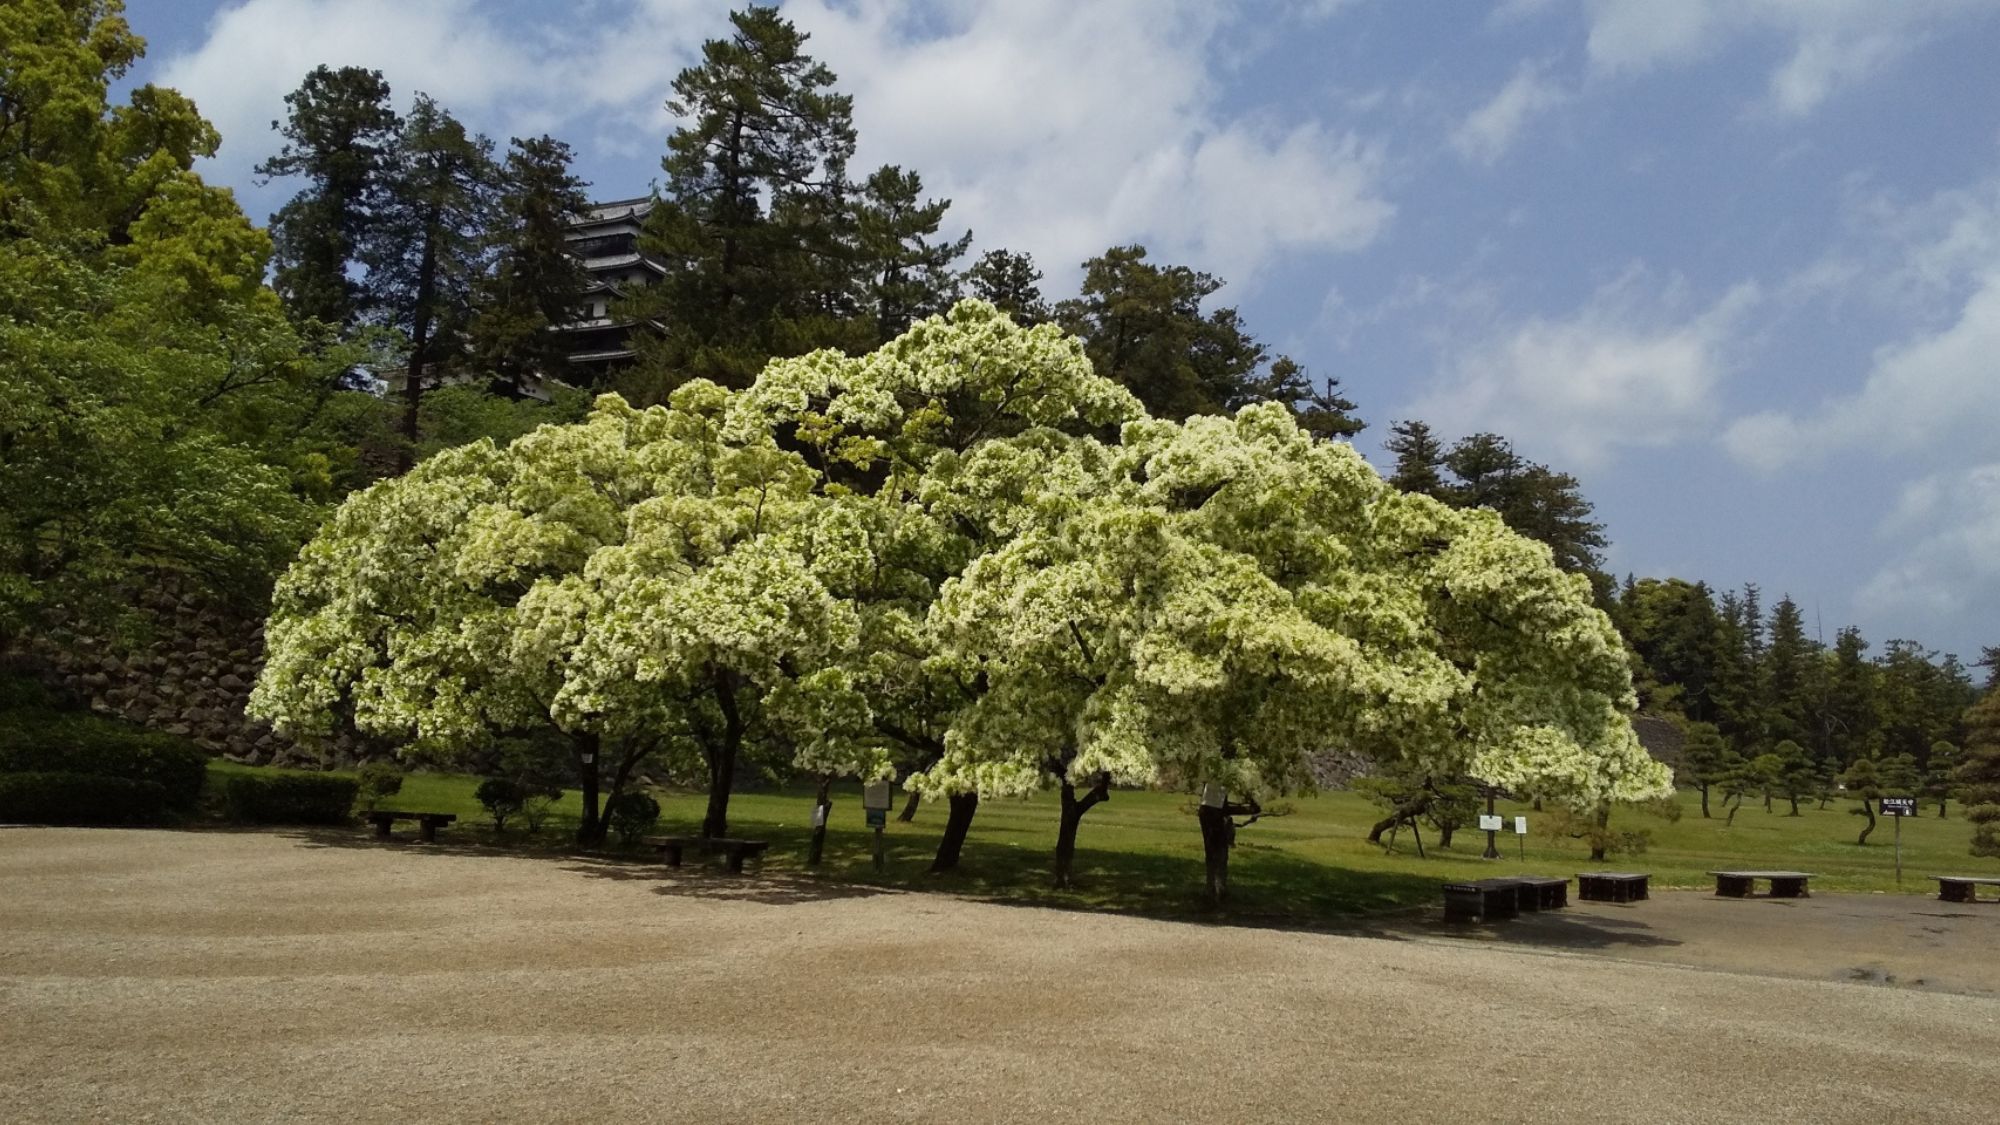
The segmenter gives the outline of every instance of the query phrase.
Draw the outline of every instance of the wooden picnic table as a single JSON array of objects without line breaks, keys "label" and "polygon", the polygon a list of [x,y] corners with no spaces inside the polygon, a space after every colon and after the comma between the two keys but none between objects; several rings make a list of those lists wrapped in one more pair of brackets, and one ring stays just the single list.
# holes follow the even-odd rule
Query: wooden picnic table
[{"label": "wooden picnic table", "polygon": [[1991,886],[2000,887],[2000,877],[1956,876],[1941,876],[1934,876],[1939,882],[1939,898],[1944,901],[1967,903],[1986,901],[1979,898],[1977,888],[1981,886]]},{"label": "wooden picnic table", "polygon": [[713,837],[676,837],[654,836],[644,838],[643,842],[661,853],[669,867],[680,867],[685,850],[696,849],[712,854],[724,854],[730,872],[743,873],[745,858],[760,858],[769,845],[767,841]]},{"label": "wooden picnic table", "polygon": [[1779,898],[1810,897],[1807,884],[1813,873],[1790,871],[1711,871],[1707,873],[1716,878],[1716,894],[1725,897],[1749,897],[1757,880],[1767,880],[1770,885],[1770,897]]},{"label": "wooden picnic table", "polygon": [[1602,901],[1625,903],[1646,900],[1649,896],[1648,887],[1649,873],[1614,872],[1579,872],[1576,877],[1578,885],[1579,898],[1584,901]]},{"label": "wooden picnic table", "polygon": [[393,823],[398,820],[415,820],[419,822],[419,838],[421,842],[432,843],[436,841],[436,831],[440,827],[454,823],[457,818],[455,814],[447,813],[389,810],[373,810],[364,814],[364,818],[374,824],[377,838],[389,838]]}]

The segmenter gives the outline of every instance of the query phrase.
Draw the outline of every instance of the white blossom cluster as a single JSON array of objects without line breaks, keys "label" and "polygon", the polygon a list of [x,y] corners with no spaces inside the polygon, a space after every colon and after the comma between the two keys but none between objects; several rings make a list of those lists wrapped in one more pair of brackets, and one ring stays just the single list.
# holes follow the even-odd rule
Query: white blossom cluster
[{"label": "white blossom cluster", "polygon": [[1349,446],[1312,439],[1276,404],[1176,424],[1147,418],[1129,392],[1093,374],[1078,344],[1049,325],[1023,331],[990,305],[970,300],[863,358],[824,352],[774,362],[742,393],[692,382],[664,406],[639,411],[610,395],[579,425],[546,427],[502,450],[484,442],[451,451],[349,499],[280,583],[252,711],[291,731],[321,730],[344,710],[364,729],[446,747],[537,724],[671,747],[715,715],[713,687],[726,681],[800,767],[819,774],[904,775],[924,793],[1024,794],[1058,779],[1225,786],[1241,793],[1303,785],[1308,755],[1335,745],[1461,772],[1514,790],[1579,804],[1663,793],[1668,773],[1639,749],[1628,720],[1634,702],[1621,642],[1580,578],[1557,570],[1546,547],[1509,532],[1491,512],[1461,512],[1391,489]]}]

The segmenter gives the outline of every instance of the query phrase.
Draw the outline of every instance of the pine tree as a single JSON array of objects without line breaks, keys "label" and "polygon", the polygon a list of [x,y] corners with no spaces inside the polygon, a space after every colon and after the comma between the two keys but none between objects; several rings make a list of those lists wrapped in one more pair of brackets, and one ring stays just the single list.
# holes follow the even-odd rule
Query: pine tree
[{"label": "pine tree", "polygon": [[861,185],[857,197],[855,261],[863,287],[862,306],[873,317],[874,347],[902,334],[914,320],[946,311],[959,295],[959,281],[952,268],[972,241],[970,231],[954,239],[936,239],[950,200],[923,200],[921,176],[896,166],[882,166]]},{"label": "pine tree", "polygon": [[1266,372],[1249,380],[1238,402],[1229,404],[1233,407],[1266,401],[1283,403],[1292,411],[1302,429],[1326,440],[1348,440],[1367,425],[1353,414],[1357,405],[1341,393],[1339,380],[1331,376],[1316,381],[1292,358],[1281,355],[1271,362]]},{"label": "pine tree", "polygon": [[1699,794],[1702,817],[1710,818],[1710,789],[1722,780],[1731,763],[1732,753],[1715,726],[1707,723],[1696,722],[1687,724],[1682,751],[1682,764],[1677,773],[1677,780],[1694,786]]},{"label": "pine tree", "polygon": [[374,320],[399,329],[405,338],[402,424],[405,465],[415,456],[422,394],[443,370],[464,362],[474,287],[486,270],[485,219],[491,213],[497,175],[487,138],[468,134],[455,117],[421,92],[395,141],[380,199],[361,247],[361,259],[369,268],[362,287],[366,306]]},{"label": "pine tree", "polygon": [[271,218],[271,232],[275,247],[275,287],[295,320],[313,319],[338,328],[350,327],[360,313],[362,294],[350,274],[381,191],[401,123],[390,105],[391,90],[379,71],[350,67],[334,69],[321,65],[308,74],[297,89],[286,96],[287,119],[271,125],[286,139],[282,149],[254,169],[262,178],[303,177],[307,185]]},{"label": "pine tree", "polygon": [[1980,659],[1974,663],[1976,667],[1984,667],[1987,671],[1986,679],[1981,691],[1987,694],[2000,689],[2000,646],[1982,646]]},{"label": "pine tree", "polygon": [[1043,276],[1029,253],[995,249],[984,253],[967,272],[965,280],[974,296],[992,303],[1025,328],[1050,320],[1052,315],[1038,286]]},{"label": "pine tree", "polygon": [[704,43],[701,63],[679,72],[667,108],[685,124],[668,139],[663,195],[648,218],[641,246],[666,268],[665,278],[633,299],[629,313],[663,326],[663,337],[647,349],[645,380],[669,385],[689,377],[707,377],[729,386],[743,386],[774,355],[811,351],[856,310],[839,306],[850,299],[852,215],[845,169],[855,147],[850,97],[832,92],[835,75],[803,50],[808,37],[773,7],[755,6],[731,14],[732,35]]},{"label": "pine tree", "polygon": [[1599,575],[1602,549],[1607,545],[1602,526],[1594,520],[1592,505],[1583,497],[1578,479],[1521,457],[1504,436],[1480,432],[1455,443],[1442,460],[1457,481],[1447,486],[1447,501],[1461,508],[1486,507],[1498,513],[1511,529],[1549,545],[1560,568],[1576,573]]},{"label": "pine tree", "polygon": [[584,183],[570,172],[572,153],[565,143],[545,136],[528,140],[514,139],[499,175],[499,188],[492,220],[483,234],[493,259],[492,270],[478,283],[471,337],[475,366],[500,386],[519,393],[542,379],[567,379],[567,346],[550,327],[574,320],[589,278],[565,241],[570,227],[589,207]]},{"label": "pine tree", "polygon": [[1418,493],[1442,500],[1448,495],[1442,471],[1446,450],[1425,422],[1412,419],[1394,422],[1390,428],[1390,436],[1383,443],[1385,451],[1395,456],[1395,466],[1389,482],[1406,493]]},{"label": "pine tree", "polygon": [[1864,845],[1876,826],[1874,802],[1884,795],[1884,780],[1877,761],[1871,757],[1856,758],[1839,777],[1839,782],[1848,795],[1858,801],[1858,807],[1852,813],[1867,817],[1866,824],[1856,843]]},{"label": "pine tree", "polygon": [[1965,715],[1966,736],[1962,762],[1956,771],[1966,817],[1974,826],[1971,848],[1972,855],[2000,858],[2000,688],[1989,690]]},{"label": "pine tree", "polygon": [[1923,771],[1922,792],[1925,797],[1937,802],[1939,818],[1948,816],[1948,802],[1957,791],[1957,772],[1964,758],[1957,746],[1941,739],[1931,746]]},{"label": "pine tree", "polygon": [[1810,645],[1803,631],[1802,614],[1788,595],[1781,599],[1771,616],[1769,642],[1763,656],[1760,680],[1763,691],[1761,734],[1768,745],[1784,740],[1801,741],[1809,738],[1805,720],[1806,711],[1807,663],[1812,659]]}]

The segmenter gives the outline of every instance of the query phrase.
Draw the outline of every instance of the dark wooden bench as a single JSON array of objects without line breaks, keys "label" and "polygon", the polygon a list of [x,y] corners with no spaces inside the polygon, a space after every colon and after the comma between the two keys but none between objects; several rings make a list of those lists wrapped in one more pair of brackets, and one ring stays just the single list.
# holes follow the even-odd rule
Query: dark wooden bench
[{"label": "dark wooden bench", "polygon": [[1554,877],[1532,876],[1506,876],[1473,881],[1443,884],[1446,921],[1489,921],[1513,918],[1521,912],[1560,908],[1567,905],[1568,880]]},{"label": "dark wooden bench", "polygon": [[1648,888],[1649,873],[1609,872],[1586,872],[1577,874],[1579,899],[1583,901],[1601,901],[1624,903],[1645,900],[1649,897]]},{"label": "dark wooden bench", "polygon": [[724,856],[730,872],[742,874],[746,858],[759,859],[769,845],[768,841],[724,838],[692,837],[644,837],[643,842],[661,853],[668,866],[681,867],[684,852],[691,849]]},{"label": "dark wooden bench", "polygon": [[1514,876],[1509,878],[1517,885],[1517,907],[1524,912],[1565,908],[1568,904],[1569,879],[1544,876]]},{"label": "dark wooden bench", "polygon": [[1708,873],[1716,878],[1716,895],[1727,897],[1749,897],[1757,880],[1767,880],[1770,885],[1770,897],[1777,898],[1809,897],[1808,884],[1811,873],[1788,871],[1712,871]]},{"label": "dark wooden bench", "polygon": [[419,840],[428,843],[435,842],[437,828],[454,823],[457,818],[455,814],[428,812],[374,810],[364,814],[364,818],[374,824],[377,838],[389,838],[393,823],[398,820],[415,820],[419,822]]},{"label": "dark wooden bench", "polygon": [[1981,886],[1991,886],[2000,887],[2000,877],[1944,876],[1935,876],[1939,883],[1939,899],[1950,902],[1969,903],[1985,901],[1979,898],[1977,888]]}]

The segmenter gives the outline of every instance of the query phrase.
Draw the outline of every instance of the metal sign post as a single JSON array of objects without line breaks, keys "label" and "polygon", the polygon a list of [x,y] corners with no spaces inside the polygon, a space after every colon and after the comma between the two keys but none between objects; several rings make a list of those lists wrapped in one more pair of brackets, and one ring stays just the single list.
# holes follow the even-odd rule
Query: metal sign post
[{"label": "metal sign post", "polygon": [[1520,858],[1525,861],[1525,840],[1528,830],[1528,824],[1526,816],[1515,816],[1514,821],[1514,831],[1517,836]]},{"label": "metal sign post", "polygon": [[1916,814],[1916,799],[1912,797],[1882,797],[1877,801],[1881,813],[1894,819],[1895,823],[1895,870],[1897,883],[1900,887],[1902,876],[1900,833],[1902,818]]},{"label": "metal sign post", "polygon": [[1485,850],[1481,858],[1498,859],[1500,854],[1497,847],[1497,834],[1501,826],[1500,818],[1495,815],[1496,809],[1495,802],[1496,790],[1488,786],[1485,790],[1486,802],[1486,815],[1481,818],[1481,828],[1487,832],[1487,841]]},{"label": "metal sign post", "polygon": [[873,857],[875,870],[880,873],[885,867],[884,833],[888,810],[893,806],[892,785],[884,780],[867,783],[864,788],[863,803],[867,823],[873,830]]}]

